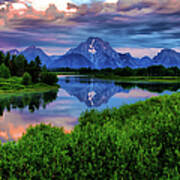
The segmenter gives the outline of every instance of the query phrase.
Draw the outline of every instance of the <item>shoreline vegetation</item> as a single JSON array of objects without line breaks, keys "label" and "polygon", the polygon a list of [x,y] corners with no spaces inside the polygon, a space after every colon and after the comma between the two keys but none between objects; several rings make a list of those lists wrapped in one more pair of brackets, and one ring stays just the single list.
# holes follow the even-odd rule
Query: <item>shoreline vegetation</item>
[{"label": "shoreline vegetation", "polygon": [[85,73],[71,72],[54,72],[56,75],[69,76],[67,75],[74,76],[72,75],[77,76],[79,75],[83,77],[94,78],[102,79],[107,80],[113,80],[121,82],[143,82],[166,83],[180,83],[180,76],[126,76],[110,75],[106,75],[98,73],[93,74],[89,73],[90,74]]},{"label": "shoreline vegetation", "polygon": [[113,80],[125,82],[129,81],[134,82],[132,81],[136,82],[140,81],[144,82],[171,83],[180,83],[180,69],[176,67],[166,68],[160,65],[158,66],[151,66],[146,68],[132,69],[128,67],[124,68],[110,69],[110,68],[98,70],[98,69],[83,68],[79,69],[61,68],[52,70],[55,74],[60,75],[86,75],[89,77],[102,79],[109,80]]},{"label": "shoreline vegetation", "polygon": [[143,83],[144,82],[161,83],[180,83],[180,76],[116,76],[114,75],[110,76],[100,75],[101,74],[98,74],[94,75],[89,75],[89,77],[91,77],[107,80],[114,80],[118,82],[134,82],[138,83],[139,82]]},{"label": "shoreline vegetation", "polygon": [[42,124],[28,129],[26,134],[16,142],[8,142],[0,145],[0,178],[7,179],[11,178],[18,179],[34,178],[43,179],[178,179],[180,176],[179,168],[180,156],[180,146],[179,142],[180,136],[180,92],[175,94],[156,97],[130,105],[125,105],[119,108],[107,109],[101,111],[93,110],[84,112],[79,119],[79,123],[70,134],[66,134],[63,129]]},{"label": "shoreline vegetation", "polygon": [[52,85],[49,85],[41,82],[41,83],[32,84],[28,85],[24,85],[20,82],[22,82],[22,78],[20,77],[11,77],[13,78],[6,79],[0,78],[0,99],[5,97],[12,96],[19,96],[24,94],[33,93],[45,92],[53,90],[57,90],[60,86],[56,84]]}]

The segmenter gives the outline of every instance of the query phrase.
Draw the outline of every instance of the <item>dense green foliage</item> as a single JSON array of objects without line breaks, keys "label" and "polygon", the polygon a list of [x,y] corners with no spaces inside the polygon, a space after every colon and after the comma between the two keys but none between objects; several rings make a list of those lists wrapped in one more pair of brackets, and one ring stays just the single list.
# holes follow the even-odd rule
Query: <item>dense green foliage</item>
[{"label": "dense green foliage", "polygon": [[44,83],[51,85],[56,84],[58,81],[57,75],[53,73],[49,72],[42,72],[41,75],[41,81]]},{"label": "dense green foliage", "polygon": [[20,77],[12,77],[8,79],[0,78],[0,100],[2,96],[11,96],[12,94],[15,95],[21,93],[28,93],[39,92],[43,92],[58,89],[59,87],[59,85],[49,85],[41,82],[37,83],[33,83],[29,85],[23,85],[22,82],[22,78]]},{"label": "dense green foliage", "polygon": [[79,123],[71,134],[64,134],[62,129],[40,124],[34,128],[28,129],[27,133],[17,142],[9,142],[0,146],[0,178],[5,179],[94,179],[179,179],[180,175],[180,94],[177,93],[170,96],[164,96],[152,98],[144,102],[139,102],[132,105],[126,105],[118,109],[107,109],[101,112],[94,110],[83,113],[79,119]]},{"label": "dense green foliage", "polygon": [[30,74],[26,72],[25,72],[22,79],[22,84],[25,85],[30,85],[32,82],[32,78]]},{"label": "dense green foliage", "polygon": [[10,71],[8,67],[6,66],[4,65],[6,64],[1,64],[0,67],[0,78],[9,78],[10,76]]},{"label": "dense green foliage", "polygon": [[0,51],[0,78],[4,78],[6,79],[10,77],[10,76],[23,77],[22,84],[25,85],[30,85],[32,81],[33,84],[41,82],[45,83],[49,85],[52,85],[58,82],[57,77],[53,74],[49,73],[46,66],[41,67],[41,61],[38,55],[33,62],[32,61],[28,62],[24,56],[20,54],[21,55],[15,56],[17,55],[10,55],[10,53],[4,54],[4,53]]},{"label": "dense green foliage", "polygon": [[31,75],[32,79],[32,82],[37,82],[39,81],[39,77],[41,72],[41,63],[39,58],[38,56],[35,60],[28,63],[28,62],[23,55],[17,55],[19,56],[13,55],[11,56],[8,52],[6,55],[1,52],[0,53],[0,65],[3,64],[5,64],[8,68],[10,71],[11,76],[16,76],[21,77],[23,76],[25,72],[27,72]]},{"label": "dense green foliage", "polygon": [[[166,68],[161,65],[157,66],[152,66],[145,68],[132,69],[127,67],[125,68],[120,69],[122,68],[115,69],[114,71],[111,71],[114,75],[123,76],[180,76],[180,69],[177,68],[179,67],[176,67]],[[110,71],[105,70],[106,73]]]}]

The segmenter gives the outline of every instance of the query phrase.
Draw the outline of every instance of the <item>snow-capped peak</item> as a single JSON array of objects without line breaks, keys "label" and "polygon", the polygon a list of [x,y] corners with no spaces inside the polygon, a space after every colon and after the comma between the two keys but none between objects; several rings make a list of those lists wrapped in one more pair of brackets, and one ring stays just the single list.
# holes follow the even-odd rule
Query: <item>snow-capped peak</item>
[{"label": "snow-capped peak", "polygon": [[96,50],[94,46],[95,40],[96,39],[92,39],[91,44],[89,46],[89,50],[88,51],[93,54],[97,53],[96,52]]},{"label": "snow-capped peak", "polygon": [[119,59],[119,57],[118,53],[114,50],[112,48],[109,43],[97,37],[90,37],[84,42],[83,42],[76,47],[77,48],[72,49],[67,52],[67,55],[72,54],[80,54],[82,55],[92,63],[93,63],[95,68],[102,69],[100,68],[105,68],[109,67],[114,68],[118,67],[118,65],[115,61]]}]

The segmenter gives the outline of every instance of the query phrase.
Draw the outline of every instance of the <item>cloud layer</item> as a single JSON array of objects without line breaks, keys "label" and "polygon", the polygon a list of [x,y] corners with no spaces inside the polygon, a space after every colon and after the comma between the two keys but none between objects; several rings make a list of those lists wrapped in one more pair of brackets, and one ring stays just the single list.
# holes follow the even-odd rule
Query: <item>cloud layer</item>
[{"label": "cloud layer", "polygon": [[180,48],[180,0],[97,0],[48,0],[44,1],[38,0],[0,0],[0,48],[9,48],[13,47],[22,48],[34,44],[41,47],[52,49],[57,49],[57,53],[65,49],[73,47],[90,36],[97,36],[109,42],[115,48]]}]

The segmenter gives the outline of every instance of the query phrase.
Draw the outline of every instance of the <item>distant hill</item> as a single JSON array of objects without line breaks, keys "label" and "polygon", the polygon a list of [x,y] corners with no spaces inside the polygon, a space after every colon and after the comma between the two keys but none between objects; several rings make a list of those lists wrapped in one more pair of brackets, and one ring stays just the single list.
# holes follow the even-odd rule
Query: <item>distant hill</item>
[{"label": "distant hill", "polygon": [[38,55],[42,63],[42,65],[46,65],[49,66],[52,62],[50,61],[52,61],[50,57],[41,49],[34,46],[31,46],[27,48],[22,51],[18,51],[17,49],[13,49],[9,51],[11,55],[20,55],[20,54],[24,55],[24,56],[28,61],[29,63],[32,59],[33,61]]},{"label": "distant hill", "polygon": [[51,58],[46,54],[45,54],[43,50],[39,48],[36,48],[35,46],[31,46],[27,48],[21,52],[19,53],[23,55],[24,55],[27,60],[29,61],[34,60],[38,55],[42,63],[42,65],[47,65],[47,68],[51,63]]},{"label": "distant hill", "polygon": [[158,54],[158,55],[153,58],[154,64],[157,65],[162,65],[166,67],[171,67],[176,66],[180,68],[180,53],[176,52],[175,50],[169,49],[164,49],[159,53]]},{"label": "distant hill", "polygon": [[9,51],[10,55],[18,55],[20,53],[17,49],[13,49]]},{"label": "distant hill", "polygon": [[119,53],[119,55],[121,62],[124,68],[125,67],[136,68],[140,65],[137,63],[139,63],[137,58],[132,57],[130,53],[124,53],[126,54]]}]

